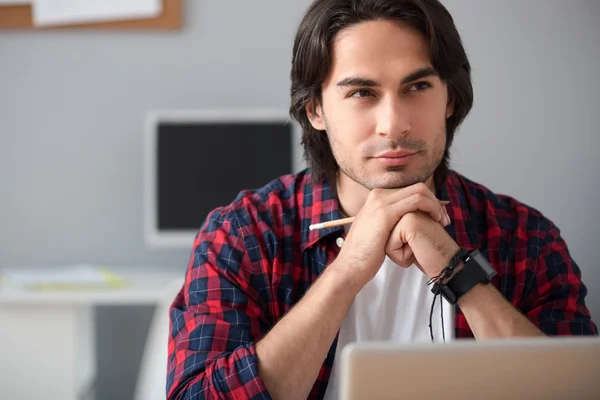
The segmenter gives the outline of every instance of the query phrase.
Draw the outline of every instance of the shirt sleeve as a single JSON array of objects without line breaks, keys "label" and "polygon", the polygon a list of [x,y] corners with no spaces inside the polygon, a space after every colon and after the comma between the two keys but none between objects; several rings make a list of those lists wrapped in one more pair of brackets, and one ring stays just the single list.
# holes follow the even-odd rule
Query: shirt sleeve
[{"label": "shirt sleeve", "polygon": [[591,318],[590,313],[585,304],[587,289],[582,280],[580,269],[570,255],[567,245],[561,236],[558,228],[550,222],[549,232],[539,249],[538,258],[530,260],[531,265],[528,269],[531,274],[531,284],[526,299],[526,305],[524,309],[528,318],[544,333],[550,335],[598,335],[597,328]]},{"label": "shirt sleeve", "polygon": [[170,332],[168,344],[167,399],[271,399],[259,375],[254,341],[266,334],[270,326],[267,310],[259,296],[262,285],[266,285],[266,276],[255,274],[242,236],[232,222],[234,218],[224,216],[223,210],[217,209],[211,213],[201,227],[195,240],[183,287],[170,307]]}]

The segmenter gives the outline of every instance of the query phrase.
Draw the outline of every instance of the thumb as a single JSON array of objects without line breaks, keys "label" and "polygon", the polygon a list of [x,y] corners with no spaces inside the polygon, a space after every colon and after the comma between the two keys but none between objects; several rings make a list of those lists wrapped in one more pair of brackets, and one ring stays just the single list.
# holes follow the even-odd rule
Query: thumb
[{"label": "thumb", "polygon": [[406,242],[405,244],[402,238],[402,232],[398,223],[391,233],[386,244],[385,251],[389,258],[401,267],[410,267],[416,260],[412,249]]},{"label": "thumb", "polygon": [[402,248],[388,255],[395,263],[402,267],[407,268],[416,263],[416,259],[415,259],[413,251],[409,245],[404,245]]}]

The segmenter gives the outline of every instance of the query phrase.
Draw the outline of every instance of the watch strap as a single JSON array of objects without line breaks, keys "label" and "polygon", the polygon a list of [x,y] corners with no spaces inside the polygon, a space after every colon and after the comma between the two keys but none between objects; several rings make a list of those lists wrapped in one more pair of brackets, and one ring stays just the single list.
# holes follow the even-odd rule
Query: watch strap
[{"label": "watch strap", "polygon": [[478,250],[469,251],[461,248],[459,252],[451,259],[450,264],[445,270],[449,270],[450,274],[455,267],[462,261],[464,263],[463,268],[451,277],[449,281],[443,284],[444,273],[435,279],[435,284],[431,291],[435,294],[441,294],[449,303],[454,304],[465,294],[479,283],[489,283],[491,278],[497,274],[493,269],[491,270],[489,277],[480,262],[487,262],[481,255]]},{"label": "watch strap", "polygon": [[468,292],[479,283],[489,283],[484,271],[477,265],[478,264],[466,262],[463,268],[444,285],[454,294],[455,302]]}]

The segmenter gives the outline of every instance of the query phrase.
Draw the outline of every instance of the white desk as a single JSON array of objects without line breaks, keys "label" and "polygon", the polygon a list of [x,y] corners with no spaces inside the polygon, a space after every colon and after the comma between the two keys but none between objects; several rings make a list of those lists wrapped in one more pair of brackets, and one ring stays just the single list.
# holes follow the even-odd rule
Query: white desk
[{"label": "white desk", "polygon": [[93,398],[93,390],[96,374],[94,307],[102,305],[155,305],[162,300],[164,288],[174,279],[183,279],[185,270],[180,268],[110,267],[111,271],[126,279],[128,283],[125,288],[77,292],[72,291],[54,292],[25,292],[0,285],[0,399],[50,399],[73,400]]}]

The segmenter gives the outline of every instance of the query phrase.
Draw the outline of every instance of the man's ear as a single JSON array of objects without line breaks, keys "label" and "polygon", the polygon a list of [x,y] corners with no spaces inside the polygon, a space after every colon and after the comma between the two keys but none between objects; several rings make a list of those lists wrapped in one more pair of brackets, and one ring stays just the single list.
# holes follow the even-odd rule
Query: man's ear
[{"label": "man's ear", "polygon": [[447,104],[446,113],[446,119],[450,118],[453,115],[454,111],[455,102],[453,97],[451,98],[450,98]]},{"label": "man's ear", "polygon": [[309,102],[306,106],[306,110],[307,116],[313,128],[319,131],[324,131],[326,128],[321,105],[317,102]]}]

